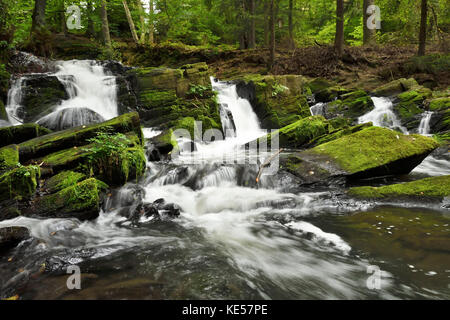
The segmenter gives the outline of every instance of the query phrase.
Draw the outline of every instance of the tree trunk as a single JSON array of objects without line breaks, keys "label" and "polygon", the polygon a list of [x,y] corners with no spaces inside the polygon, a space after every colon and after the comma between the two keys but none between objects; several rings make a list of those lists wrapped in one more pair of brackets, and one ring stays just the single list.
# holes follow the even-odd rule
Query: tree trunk
[{"label": "tree trunk", "polygon": [[111,39],[110,35],[108,19],[107,12],[106,4],[106,0],[102,0],[101,5],[101,9],[102,29],[102,34],[105,45],[111,48]]},{"label": "tree trunk", "polygon": [[66,10],[64,0],[60,0],[60,15],[61,31],[64,35],[65,37],[68,33],[67,27],[66,14],[65,16]]},{"label": "tree trunk", "polygon": [[344,37],[344,0],[337,0],[336,15],[336,30],[334,47],[339,57],[341,57],[343,53]]},{"label": "tree trunk", "polygon": [[289,36],[289,45],[290,49],[294,49],[295,48],[295,44],[293,30],[294,29],[293,22],[293,12],[294,0],[289,0],[289,9],[288,18]]},{"label": "tree trunk", "polygon": [[267,47],[269,47],[270,37],[270,23],[267,22],[270,20],[270,1],[272,0],[264,0],[264,19],[263,23],[264,27],[264,45]]},{"label": "tree trunk", "polygon": [[427,0],[422,0],[421,3],[421,20],[420,27],[419,40],[419,44],[418,55],[421,56],[425,55],[426,38],[427,20]]},{"label": "tree trunk", "polygon": [[31,31],[32,33],[38,29],[44,27],[45,27],[46,23],[45,15],[46,5],[47,0],[35,0],[35,4],[32,16],[32,26]]},{"label": "tree trunk", "polygon": [[363,44],[365,45],[369,45],[374,43],[375,41],[376,30],[375,28],[371,29],[369,29],[367,25],[368,19],[372,14],[373,13],[367,14],[367,10],[369,6],[374,5],[374,0],[363,0]]},{"label": "tree trunk", "polygon": [[249,41],[249,48],[255,48],[256,46],[256,39],[255,20],[255,12],[256,7],[255,0],[249,0],[250,22]]},{"label": "tree trunk", "polygon": [[153,16],[154,12],[154,5],[153,0],[150,0],[149,3],[149,40],[149,44],[152,45],[154,44],[154,22],[153,24],[154,18]]},{"label": "tree trunk", "polygon": [[126,15],[129,25],[132,36],[135,43],[138,44],[139,42],[135,27],[130,11],[126,0],[122,0]]},{"label": "tree trunk", "polygon": [[140,43],[143,44],[145,43],[146,33],[147,33],[147,29],[145,21],[144,13],[144,9],[141,1],[139,0],[137,5],[138,5],[140,19],[141,29],[140,39]]},{"label": "tree trunk", "polygon": [[94,22],[93,24],[92,16],[93,10],[91,1],[88,1],[87,4],[87,16],[88,22],[87,26],[86,35],[89,37],[94,37],[95,35]]},{"label": "tree trunk", "polygon": [[275,60],[275,0],[270,0],[270,18],[269,22],[270,26],[270,52],[269,69],[272,70],[274,66]]}]

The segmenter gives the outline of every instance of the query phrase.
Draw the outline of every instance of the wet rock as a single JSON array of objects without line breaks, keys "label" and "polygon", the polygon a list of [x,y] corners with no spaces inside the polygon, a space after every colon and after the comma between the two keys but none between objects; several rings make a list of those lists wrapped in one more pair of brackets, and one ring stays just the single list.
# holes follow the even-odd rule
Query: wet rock
[{"label": "wet rock", "polygon": [[19,150],[17,145],[12,145],[1,148],[0,149],[0,172],[9,168],[15,167],[19,162],[19,155],[18,150]]},{"label": "wet rock", "polygon": [[154,204],[148,203],[141,203],[134,207],[133,207],[128,217],[134,224],[138,223],[140,219],[144,218],[159,217],[159,213],[158,210]]},{"label": "wet rock", "polygon": [[83,125],[87,125],[99,123],[105,121],[103,117],[96,112],[90,109],[86,108],[68,108],[62,110],[56,111],[52,113],[37,121],[37,125],[38,124],[53,131],[59,131]]},{"label": "wet rock", "polygon": [[418,135],[404,135],[386,128],[370,127],[369,128],[318,146],[312,149],[291,154],[282,154],[280,158],[281,168],[295,175],[303,180],[305,184],[317,183],[341,177],[348,179],[361,179],[389,175],[408,174],[417,166],[434,150],[440,145],[435,140]]},{"label": "wet rock", "polygon": [[28,229],[24,227],[8,227],[6,228],[0,228],[0,253],[13,248],[15,247],[21,242],[29,238],[30,237],[30,233]]},{"label": "wet rock", "polygon": [[383,96],[387,97],[396,95],[401,93],[412,89],[413,88],[418,86],[418,84],[415,79],[411,78],[407,79],[403,78],[396,80],[393,81],[383,85],[375,89],[372,93],[376,96]]},{"label": "wet rock", "polygon": [[39,167],[35,166],[21,166],[0,175],[0,201],[17,198],[20,199],[29,197],[34,194],[37,186],[37,178],[39,177],[40,171]]},{"label": "wet rock", "polygon": [[174,149],[178,148],[178,143],[173,137],[173,130],[166,130],[159,135],[154,137],[150,139],[150,143],[147,149],[147,154],[149,161],[160,161],[168,158],[170,154]]},{"label": "wet rock", "polygon": [[38,57],[26,52],[19,51],[15,51],[11,56],[9,60],[10,65],[14,73],[44,73],[49,72],[54,70],[54,67],[52,63],[49,63],[42,58]]},{"label": "wet rock", "polygon": [[0,147],[1,147],[13,144],[19,144],[25,141],[30,140],[34,138],[43,136],[52,132],[52,131],[38,125],[39,124],[32,123],[16,126],[10,126],[0,128]]}]

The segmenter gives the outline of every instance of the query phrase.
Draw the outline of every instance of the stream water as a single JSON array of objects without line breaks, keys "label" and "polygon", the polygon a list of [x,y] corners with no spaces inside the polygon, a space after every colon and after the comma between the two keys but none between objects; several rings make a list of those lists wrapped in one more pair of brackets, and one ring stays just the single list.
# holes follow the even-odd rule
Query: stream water
[{"label": "stream water", "polygon": [[[129,184],[112,194],[95,221],[81,222],[75,219],[51,219],[41,220],[22,217],[0,222],[0,226],[27,226],[34,238],[24,242],[8,256],[0,256],[0,292],[4,295],[18,294],[25,299],[325,299],[404,299],[418,298],[450,299],[450,252],[448,247],[450,216],[447,209],[414,207],[406,203],[395,206],[379,206],[365,202],[342,202],[334,196],[341,190],[304,189],[300,192],[286,176],[265,177],[259,184],[254,183],[259,169],[259,164],[223,163],[223,155],[264,133],[248,101],[238,97],[235,85],[212,81],[222,107],[222,122],[233,132],[225,140],[198,144],[195,152],[202,153],[203,163],[190,162],[191,156],[185,154],[170,162],[148,162],[147,176],[137,184]],[[181,207],[181,215],[175,219],[146,219],[135,225],[119,214],[121,210],[137,201],[141,194],[147,203],[162,198]],[[67,265],[78,264],[82,273],[82,290],[67,290]],[[115,115],[114,94],[110,92],[108,110],[93,109],[106,118]],[[370,286],[372,273],[379,268],[380,286]],[[144,128],[146,139],[157,135],[158,131],[152,128]],[[377,100],[375,109],[388,108],[383,100]],[[103,75],[95,81],[104,81]]]}]

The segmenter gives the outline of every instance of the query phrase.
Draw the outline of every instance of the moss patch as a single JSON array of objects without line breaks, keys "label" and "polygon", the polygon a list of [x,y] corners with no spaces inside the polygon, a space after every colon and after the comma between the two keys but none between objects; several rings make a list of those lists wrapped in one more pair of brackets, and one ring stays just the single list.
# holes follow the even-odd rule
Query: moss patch
[{"label": "moss patch", "polygon": [[15,167],[19,162],[19,149],[17,145],[11,145],[1,148],[0,149],[0,171],[4,170],[8,168]]},{"label": "moss patch", "polygon": [[54,193],[71,186],[85,179],[86,177],[84,174],[76,172],[70,171],[64,171],[48,179],[45,183],[45,187],[46,191],[50,193]]},{"label": "moss patch", "polygon": [[0,201],[11,199],[20,199],[23,197],[28,197],[34,194],[37,184],[37,179],[40,175],[40,171],[39,167],[35,166],[20,166],[5,173],[0,176]]},{"label": "moss patch", "polygon": [[350,173],[354,173],[385,165],[402,158],[406,158],[424,154],[427,155],[440,145],[433,139],[417,135],[404,135],[385,128],[371,127],[366,129],[330,142],[321,145],[307,152],[327,156],[335,161],[345,170]]},{"label": "moss patch", "polygon": [[450,107],[450,97],[444,97],[440,98],[434,99],[429,102],[429,109],[432,111],[436,111],[449,109]]},{"label": "moss patch", "polygon": [[352,188],[347,192],[351,196],[360,198],[379,199],[391,199],[408,197],[419,198],[442,198],[450,195],[450,175],[443,176],[427,178],[411,182],[380,187],[360,187]]},{"label": "moss patch", "polygon": [[0,128],[0,147],[9,145],[14,144],[18,144],[31,139],[45,135],[51,133],[51,131],[45,128],[38,125],[38,124],[31,123],[17,126],[6,127]]}]

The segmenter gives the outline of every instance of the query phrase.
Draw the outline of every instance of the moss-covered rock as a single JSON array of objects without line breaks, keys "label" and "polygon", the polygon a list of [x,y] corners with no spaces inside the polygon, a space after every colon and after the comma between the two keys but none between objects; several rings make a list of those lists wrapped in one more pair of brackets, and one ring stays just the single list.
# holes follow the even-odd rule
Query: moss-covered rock
[{"label": "moss-covered rock", "polygon": [[293,123],[257,140],[259,144],[263,143],[264,144],[267,139],[267,145],[270,146],[272,138],[275,137],[279,139],[279,147],[284,148],[299,149],[313,140],[328,133],[333,130],[330,124],[321,116],[312,116]]},{"label": "moss-covered rock", "polygon": [[65,188],[54,194],[43,196],[35,199],[30,207],[23,214],[27,216],[33,216],[59,218],[76,218],[84,220],[89,219],[94,219],[98,216],[100,204],[100,197],[99,195],[104,184],[93,178],[91,178]]},{"label": "moss-covered rock", "polygon": [[6,127],[0,128],[0,147],[9,145],[14,144],[18,144],[25,141],[38,137],[51,133],[51,131],[34,123],[29,123],[31,124],[27,124],[16,126]]},{"label": "moss-covered rock", "polygon": [[450,97],[441,97],[439,98],[433,99],[429,101],[429,107],[430,111],[437,111],[446,110],[450,108]]},{"label": "moss-covered rock", "polygon": [[2,100],[0,98],[0,120],[6,120],[7,122],[8,118],[8,117],[5,106]]},{"label": "moss-covered rock", "polygon": [[22,84],[22,96],[21,107],[18,111],[19,117],[25,121],[23,122],[33,122],[53,111],[53,107],[60,105],[61,101],[69,98],[64,86],[56,76],[44,75],[33,75],[26,77]]},{"label": "moss-covered rock", "polygon": [[269,129],[274,129],[281,128],[311,115],[305,93],[306,87],[306,79],[299,75],[267,76],[253,75],[237,81],[237,91],[239,96],[249,100],[261,123],[262,128]]},{"label": "moss-covered rock", "polygon": [[433,139],[417,135],[404,135],[386,128],[370,127],[365,129],[318,146],[312,149],[292,154],[282,157],[282,166],[295,175],[308,181],[317,182],[335,177],[346,177],[352,179],[356,179],[399,174],[408,174],[428,156],[439,144]]},{"label": "moss-covered rock", "polygon": [[441,200],[446,197],[450,196],[450,175],[442,176],[427,178],[411,182],[401,184],[397,184],[379,187],[360,187],[350,188],[348,192],[347,192],[349,196],[368,199],[387,200],[403,200],[407,199],[416,200],[426,200],[428,199]]},{"label": "moss-covered rock", "polygon": [[44,188],[48,193],[54,193],[71,186],[81,181],[86,179],[86,175],[82,173],[71,171],[63,171],[58,174],[53,176],[45,181]]},{"label": "moss-covered rock", "polygon": [[340,138],[354,133],[365,129],[374,125],[370,122],[354,126],[349,126],[347,125],[331,131],[329,133],[312,140],[308,145],[308,147],[312,147],[320,145]]},{"label": "moss-covered rock", "polygon": [[419,86],[416,80],[412,78],[407,79],[403,78],[401,78],[388,83],[381,86],[375,89],[372,93],[376,96],[383,96],[387,97],[396,95],[401,93],[412,89],[418,86]]},{"label": "moss-covered rock", "polygon": [[11,145],[1,148],[0,149],[0,172],[4,170],[9,168],[14,167],[19,163],[19,149],[17,145]]},{"label": "moss-covered rock", "polygon": [[19,145],[20,149],[20,158],[21,162],[34,158],[42,157],[52,153],[70,148],[86,145],[89,139],[95,137],[98,132],[110,129],[114,132],[119,133],[125,133],[134,132],[138,137],[140,142],[143,143],[143,135],[138,114],[134,112],[122,115],[118,117],[103,123],[73,128],[58,132],[53,133],[24,142]]},{"label": "moss-covered rock", "polygon": [[428,88],[419,87],[415,89],[417,90],[412,90],[404,92],[398,95],[394,103],[394,111],[400,119],[403,126],[410,130],[418,127],[420,122],[420,117],[417,116],[424,112],[423,104],[426,99],[431,96],[431,92]]},{"label": "moss-covered rock", "polygon": [[40,175],[40,171],[39,167],[35,166],[20,166],[16,168],[0,175],[0,201],[11,199],[20,199],[23,197],[29,197],[33,195],[36,189],[37,185],[37,179]]},{"label": "moss-covered rock", "polygon": [[150,161],[160,161],[170,156],[172,152],[178,150],[178,144],[175,137],[172,129],[167,129],[157,136],[150,139],[150,144],[148,148],[148,157]]},{"label": "moss-covered rock", "polygon": [[365,91],[361,90],[357,90],[355,91],[351,91],[343,94],[339,94],[335,97],[339,99],[333,101],[329,103],[323,108],[324,114],[327,119],[338,118],[347,118],[354,122],[360,117],[365,114],[369,112],[374,109],[374,104],[371,98]]},{"label": "moss-covered rock", "polygon": [[0,254],[7,250],[11,249],[17,246],[21,242],[29,238],[30,237],[30,233],[28,229],[24,227],[8,227],[4,228],[0,228]]}]

